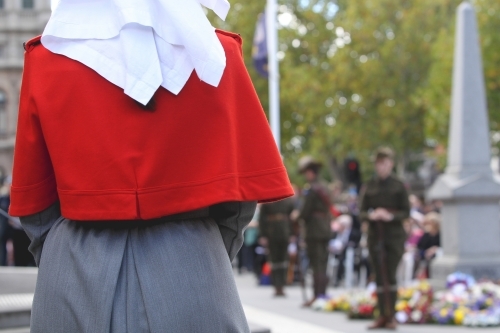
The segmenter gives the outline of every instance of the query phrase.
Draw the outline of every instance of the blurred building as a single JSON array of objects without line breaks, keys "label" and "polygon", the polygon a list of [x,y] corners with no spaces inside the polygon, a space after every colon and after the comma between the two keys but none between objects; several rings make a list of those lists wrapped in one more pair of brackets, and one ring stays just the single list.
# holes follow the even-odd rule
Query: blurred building
[{"label": "blurred building", "polygon": [[23,43],[35,36],[41,34],[50,16],[50,0],[0,0],[0,177],[11,173],[14,141],[15,137],[19,95],[23,66]]}]

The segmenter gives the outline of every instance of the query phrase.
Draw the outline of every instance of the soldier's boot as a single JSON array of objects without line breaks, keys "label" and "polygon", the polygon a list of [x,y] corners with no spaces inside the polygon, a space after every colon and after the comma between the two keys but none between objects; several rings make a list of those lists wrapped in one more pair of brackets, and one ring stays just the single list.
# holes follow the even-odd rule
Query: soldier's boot
[{"label": "soldier's boot", "polygon": [[314,297],[302,304],[304,305],[301,306],[306,307],[310,307],[314,302],[317,298],[319,294],[318,293],[318,286],[319,288],[318,274],[314,273],[313,274],[313,283]]},{"label": "soldier's boot", "polygon": [[318,288],[319,286],[318,275],[317,273],[313,273],[313,283],[314,297],[317,297],[318,295]]},{"label": "soldier's boot", "polygon": [[317,297],[315,296],[301,305],[303,306],[301,307],[311,307],[314,302],[316,301]]},{"label": "soldier's boot", "polygon": [[394,317],[393,315],[392,318],[389,318],[386,323],[385,328],[391,330],[396,330],[397,328],[397,322]]},{"label": "soldier's boot", "polygon": [[397,327],[397,322],[395,319],[395,306],[397,298],[397,292],[393,291],[389,292],[390,298],[390,303],[391,309],[389,309],[389,314],[387,317],[387,322],[385,328],[391,330],[395,330]]},{"label": "soldier's boot", "polygon": [[277,297],[284,297],[287,295],[284,292],[283,287],[281,286],[276,286],[275,288],[275,292],[274,296]]},{"label": "soldier's boot", "polygon": [[323,276],[323,291],[322,291],[325,296],[326,296],[326,294],[329,282],[329,278],[327,274],[325,273]]},{"label": "soldier's boot", "polygon": [[318,281],[317,296],[320,297],[325,296],[326,294],[326,290],[328,285],[329,279],[327,275],[325,274],[319,274],[318,277]]},{"label": "soldier's boot", "polygon": [[388,321],[386,317],[384,316],[380,316],[380,317],[376,319],[374,323],[372,325],[368,326],[368,330],[383,329],[385,329],[387,325]]}]

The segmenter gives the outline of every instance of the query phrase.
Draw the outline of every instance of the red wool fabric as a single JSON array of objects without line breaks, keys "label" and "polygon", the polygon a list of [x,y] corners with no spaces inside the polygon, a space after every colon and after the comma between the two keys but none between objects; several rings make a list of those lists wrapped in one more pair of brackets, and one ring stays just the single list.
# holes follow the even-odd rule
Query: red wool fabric
[{"label": "red wool fabric", "polygon": [[155,94],[156,109],[153,113],[144,110],[120,88],[107,81],[91,69],[76,61],[50,52],[41,45],[39,36],[27,43],[15,150],[10,212],[12,216],[25,216],[39,212],[60,199],[63,217],[75,220],[114,220],[149,219],[188,211],[227,201],[275,201],[294,195],[266,118],[243,62],[239,35],[218,30],[218,35],[226,52],[227,66],[219,86],[215,88],[201,81],[194,72],[183,90],[176,96],[161,87]]}]

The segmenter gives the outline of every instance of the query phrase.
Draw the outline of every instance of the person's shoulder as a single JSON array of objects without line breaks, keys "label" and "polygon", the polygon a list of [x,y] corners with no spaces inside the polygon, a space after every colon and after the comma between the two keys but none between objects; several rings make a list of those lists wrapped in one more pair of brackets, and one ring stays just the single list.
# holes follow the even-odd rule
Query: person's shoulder
[{"label": "person's shoulder", "polygon": [[226,52],[226,56],[230,56],[233,52],[241,56],[242,52],[242,47],[243,41],[240,35],[236,33],[226,31],[218,29],[216,29],[216,33],[222,45]]},{"label": "person's shoulder", "polygon": [[291,197],[290,197],[283,200],[279,201],[280,205],[281,208],[286,209],[287,209],[294,206],[294,199]]},{"label": "person's shoulder", "polygon": [[390,177],[390,181],[394,184],[401,187],[405,188],[405,185],[403,180],[398,177],[394,175],[391,175]]},{"label": "person's shoulder", "polygon": [[318,179],[310,183],[311,187],[315,189],[323,189],[328,188],[328,184],[327,181],[321,178],[318,178]]},{"label": "person's shoulder", "polygon": [[310,184],[311,191],[320,195],[330,194],[329,193],[329,189],[328,184],[325,180],[321,179],[318,179],[318,180]]},{"label": "person's shoulder", "polygon": [[321,187],[326,188],[328,189],[329,187],[329,183],[324,179],[320,178],[319,181],[319,185],[320,183]]},{"label": "person's shoulder", "polygon": [[35,62],[40,65],[45,64],[53,63],[53,57],[57,55],[47,50],[43,45],[41,40],[41,36],[37,36],[23,43],[23,46],[25,50],[25,58],[29,59],[30,63]]},{"label": "person's shoulder", "polygon": [[304,196],[308,196],[312,191],[312,184],[310,183],[306,183],[303,187],[302,191],[302,195]]},{"label": "person's shoulder", "polygon": [[41,36],[37,36],[23,43],[24,51],[24,69],[23,80],[29,77],[33,78],[34,77],[42,78],[44,77],[43,73],[45,69],[54,63],[51,55],[49,51],[43,47],[41,40]]},{"label": "person's shoulder", "polygon": [[234,43],[235,41],[240,45],[242,45],[243,41],[240,34],[219,29],[216,29],[216,32],[219,37],[220,40],[224,42],[230,43]]},{"label": "person's shoulder", "polygon": [[39,35],[23,43],[23,46],[26,52],[28,52],[28,53],[32,51],[41,44],[41,35]]},{"label": "person's shoulder", "polygon": [[370,178],[365,184],[365,187],[372,187],[376,185],[378,180],[377,179],[376,177],[374,177]]}]

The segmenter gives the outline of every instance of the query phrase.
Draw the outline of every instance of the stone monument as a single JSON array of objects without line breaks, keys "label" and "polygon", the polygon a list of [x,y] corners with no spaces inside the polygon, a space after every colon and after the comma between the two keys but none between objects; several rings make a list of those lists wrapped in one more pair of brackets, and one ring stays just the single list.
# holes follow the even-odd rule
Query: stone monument
[{"label": "stone monument", "polygon": [[469,2],[465,1],[458,7],[453,74],[453,84],[447,170],[440,176],[428,193],[428,199],[443,200],[441,235],[441,244],[443,248],[443,255],[435,259],[431,268],[432,277],[437,286],[442,284],[448,274],[458,271],[472,275],[477,278],[500,279],[500,182],[496,180],[490,165],[491,158],[487,107],[484,78],[478,33],[474,8]]}]

